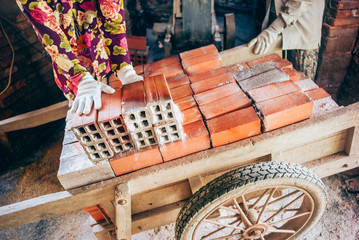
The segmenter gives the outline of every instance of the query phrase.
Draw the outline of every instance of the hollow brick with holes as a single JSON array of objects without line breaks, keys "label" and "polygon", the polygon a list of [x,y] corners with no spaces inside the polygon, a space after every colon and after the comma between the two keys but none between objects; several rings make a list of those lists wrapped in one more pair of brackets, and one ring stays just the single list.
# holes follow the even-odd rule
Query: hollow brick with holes
[{"label": "hollow brick with holes", "polygon": [[263,124],[263,128],[265,132],[280,128],[303,120],[310,118],[312,114],[313,104],[305,94],[300,91],[295,92],[291,93],[285,95],[270,99],[256,104],[256,108],[259,110],[260,114]]},{"label": "hollow brick with holes", "polygon": [[232,75],[233,74],[228,73],[224,73],[224,74],[210,78],[205,81],[201,81],[191,84],[191,86],[193,90],[194,93],[197,94],[223,86],[230,84],[235,82],[235,80]]},{"label": "hollow brick with holes", "polygon": [[252,106],[247,108],[242,109],[208,120],[207,125],[210,133],[213,147],[215,147],[223,145],[243,139],[260,134],[261,132],[261,127],[260,120]]},{"label": "hollow brick with holes", "polygon": [[164,161],[168,161],[195,153],[210,148],[210,141],[208,132],[202,120],[194,122],[189,124],[183,125],[185,136],[184,140],[174,142],[159,146],[162,156]]},{"label": "hollow brick with holes", "polygon": [[159,150],[157,146],[152,147],[146,148],[139,151],[131,151],[115,157],[110,161],[110,164],[116,176],[117,176],[131,172],[148,167],[153,165],[163,163],[162,157]]},{"label": "hollow brick with holes", "polygon": [[236,83],[232,83],[227,85],[226,85],[201,93],[194,95],[194,97],[199,106],[214,102],[220,99],[236,93],[241,92],[241,90],[237,84]]},{"label": "hollow brick with holes", "polygon": [[184,136],[182,125],[178,122],[176,121],[172,121],[174,122],[168,122],[154,125],[154,132],[155,132],[158,143],[162,145],[168,143],[180,140],[182,140]]},{"label": "hollow brick with holes", "polygon": [[286,82],[281,82],[268,85],[248,91],[249,96],[255,101],[253,102],[261,102],[267,100],[284,95],[288,94],[289,93],[299,91],[300,89],[296,84],[291,81],[284,81]]},{"label": "hollow brick with holes", "polygon": [[251,106],[251,101],[241,90],[240,92],[233,94],[223,98],[217,100],[208,104],[202,105],[201,104],[200,109],[206,120],[231,112]]}]

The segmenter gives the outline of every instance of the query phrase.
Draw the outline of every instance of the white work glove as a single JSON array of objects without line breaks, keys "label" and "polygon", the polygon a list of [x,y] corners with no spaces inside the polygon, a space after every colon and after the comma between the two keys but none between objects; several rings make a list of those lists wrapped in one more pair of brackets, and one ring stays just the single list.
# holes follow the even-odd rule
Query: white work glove
[{"label": "white work glove", "polygon": [[102,104],[101,103],[101,93],[104,92],[110,94],[114,94],[115,90],[109,86],[101,82],[95,80],[90,73],[86,73],[86,74],[78,85],[78,89],[76,97],[72,105],[71,112],[75,113],[75,111],[78,115],[90,113],[93,103],[95,109],[100,109]]},{"label": "white work glove", "polygon": [[277,38],[282,32],[284,29],[285,23],[281,17],[279,16],[269,27],[261,32],[257,37],[253,39],[248,43],[248,47],[252,47],[255,43],[256,44],[253,50],[253,53],[261,55],[267,52],[269,48]]},{"label": "white work glove", "polygon": [[125,85],[136,82],[141,81],[143,81],[143,77],[142,77],[138,75],[137,74],[133,68],[132,65],[128,65],[121,69],[121,70],[117,75],[120,80],[121,81],[123,85]]}]

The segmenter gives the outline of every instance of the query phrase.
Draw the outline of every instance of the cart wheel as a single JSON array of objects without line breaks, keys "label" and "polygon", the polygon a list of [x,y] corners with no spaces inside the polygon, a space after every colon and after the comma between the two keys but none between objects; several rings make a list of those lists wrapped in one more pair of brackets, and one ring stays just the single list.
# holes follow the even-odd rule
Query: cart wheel
[{"label": "cart wheel", "polygon": [[323,182],[310,170],[300,165],[282,162],[263,162],[235,169],[213,180],[196,192],[181,210],[176,221],[176,238],[187,240],[192,239],[199,240],[210,239],[214,240],[227,239],[251,239],[270,240],[297,239],[302,236],[318,222],[325,210],[327,194]]}]

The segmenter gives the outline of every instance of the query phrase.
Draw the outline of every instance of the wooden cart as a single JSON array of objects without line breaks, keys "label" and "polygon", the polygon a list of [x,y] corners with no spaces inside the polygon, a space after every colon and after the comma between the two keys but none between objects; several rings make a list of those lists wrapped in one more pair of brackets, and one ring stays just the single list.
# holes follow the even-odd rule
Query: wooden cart
[{"label": "wooden cart", "polygon": [[[220,147],[213,148],[172,161],[150,167],[104,181],[66,191],[59,192],[0,207],[0,229],[13,227],[96,205],[101,205],[108,215],[103,222],[94,226],[94,233],[100,239],[111,239],[111,233],[116,232],[118,239],[130,239],[133,234],[177,221],[176,232],[178,239],[199,239],[230,239],[229,236],[239,239],[294,239],[305,233],[311,226],[317,222],[325,209],[326,191],[319,178],[302,166],[312,169],[319,177],[324,177],[354,168],[359,166],[359,102],[351,105],[299,123]],[[224,64],[228,66],[251,59],[250,49],[241,46],[221,53]],[[217,227],[215,231],[211,230],[205,235],[201,235],[207,229],[201,230],[205,224]],[[224,229],[231,235],[220,237],[214,236]],[[277,210],[268,208],[268,206],[279,206]]]}]

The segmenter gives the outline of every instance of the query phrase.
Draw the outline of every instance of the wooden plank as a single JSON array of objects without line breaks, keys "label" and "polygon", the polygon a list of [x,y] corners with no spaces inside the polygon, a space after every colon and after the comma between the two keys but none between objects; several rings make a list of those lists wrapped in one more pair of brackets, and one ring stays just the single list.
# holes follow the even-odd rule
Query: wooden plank
[{"label": "wooden plank", "polygon": [[[111,179],[72,190],[43,196],[11,205],[0,207],[0,229],[19,226],[27,223],[32,222],[88,207],[107,201],[113,200],[114,189],[117,184],[128,181],[132,194],[136,194],[178,182],[191,177],[217,171],[219,169],[229,169],[238,165],[251,163],[252,160],[263,156],[269,155],[274,152],[280,152],[318,140],[325,138],[325,137],[355,126],[359,126],[359,102],[343,108],[338,109],[330,113],[317,117],[248,139],[201,152],[173,161],[168,162]],[[334,174],[338,172],[338,169],[328,168],[328,174]],[[21,218],[17,216],[31,216],[31,218]]]},{"label": "wooden plank", "polygon": [[40,109],[23,114],[13,117],[0,121],[0,132],[9,132],[38,126],[54,121],[65,118],[68,110],[68,101],[65,101]]},{"label": "wooden plank", "polygon": [[121,240],[127,240],[131,239],[131,232],[132,234],[131,227],[131,196],[129,188],[128,183],[122,183],[116,186],[115,195],[115,202],[116,218],[115,222],[116,226],[116,235],[117,235],[116,239]]},{"label": "wooden plank", "polygon": [[183,205],[188,201],[181,201],[155,209],[150,210],[133,216],[132,227],[132,233],[134,234],[151,229],[155,228],[156,227],[166,225],[175,222],[178,214]]},{"label": "wooden plank", "polygon": [[250,48],[247,47],[247,45],[243,45],[227,50],[220,52],[220,55],[222,59],[223,65],[228,66],[226,67],[231,66],[238,63],[242,63],[251,60],[268,55],[272,54],[273,53],[278,53],[281,57],[282,55],[282,38],[280,37],[279,36],[271,46],[266,54],[262,55],[254,55],[253,50],[254,46]]},{"label": "wooden plank", "polygon": [[186,199],[192,196],[191,190],[188,181],[183,181],[178,183],[152,190],[148,191],[138,194],[132,196],[132,214],[135,214],[153,209],[176,202]]},{"label": "wooden plank", "polygon": [[192,193],[193,194],[199,190],[203,185],[203,183],[201,177],[202,176],[195,176],[190,178],[188,178]]},{"label": "wooden plank", "polygon": [[345,152],[349,155],[358,154],[359,152],[359,126],[357,126],[350,128],[348,131],[348,135],[345,147]]},{"label": "wooden plank", "polygon": [[105,211],[111,220],[113,224],[114,222],[115,224],[115,208],[112,202],[113,201],[105,201],[100,204],[101,206]]},{"label": "wooden plank", "polygon": [[114,225],[100,224],[95,224],[92,229],[94,234],[98,240],[113,240],[116,239],[112,236],[111,231],[114,231],[115,229]]}]

